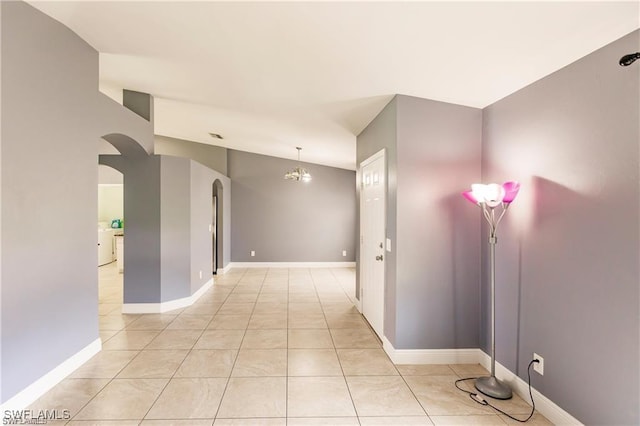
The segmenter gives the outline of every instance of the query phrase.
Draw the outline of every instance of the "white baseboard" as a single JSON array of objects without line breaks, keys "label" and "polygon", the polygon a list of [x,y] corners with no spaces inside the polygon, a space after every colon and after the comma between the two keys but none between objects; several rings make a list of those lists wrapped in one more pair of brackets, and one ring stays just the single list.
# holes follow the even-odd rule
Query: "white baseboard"
[{"label": "white baseboard", "polygon": [[382,337],[383,344],[383,348],[394,364],[474,364],[478,363],[480,349],[413,349],[408,350],[402,349],[395,349],[385,336]]},{"label": "white baseboard", "polygon": [[122,314],[135,314],[162,313],[190,306],[198,300],[206,291],[212,287],[213,283],[213,278],[211,278],[191,296],[160,303],[124,303],[122,306]]},{"label": "white baseboard", "polygon": [[237,268],[344,268],[352,268],[356,266],[356,262],[232,262],[226,267]]},{"label": "white baseboard", "polygon": [[7,410],[23,410],[51,389],[96,354],[101,351],[102,346],[101,339],[98,338],[75,354],[73,355],[20,392],[5,402],[0,407],[0,412],[4,413]]},{"label": "white baseboard", "polygon": [[[555,425],[582,425],[582,423],[534,388],[532,386],[532,394],[536,404],[536,409],[551,422]],[[495,370],[496,377],[510,386],[512,390],[528,403],[531,404],[529,393],[528,383],[496,361]],[[491,359],[489,355],[480,350],[478,363],[490,371]]]},{"label": "white baseboard", "polygon": [[224,274],[228,272],[231,268],[231,263],[230,263],[226,266],[222,268],[218,268],[216,271],[217,274]]}]

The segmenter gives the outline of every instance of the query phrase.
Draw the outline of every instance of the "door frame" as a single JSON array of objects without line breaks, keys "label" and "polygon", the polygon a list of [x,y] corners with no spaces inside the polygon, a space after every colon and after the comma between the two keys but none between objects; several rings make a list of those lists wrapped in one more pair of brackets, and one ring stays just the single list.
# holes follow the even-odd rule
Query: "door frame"
[{"label": "door frame", "polygon": [[[359,309],[364,318],[363,281],[364,273],[363,275],[364,263],[362,254],[364,241],[362,230],[363,219],[364,201],[362,194],[364,188],[363,175],[362,171],[364,167],[381,158],[383,159],[383,173],[384,185],[383,189],[384,195],[384,205],[383,222],[384,234],[383,251],[386,257],[387,253],[386,249],[387,229],[386,223],[387,219],[388,195],[388,180],[387,157],[387,148],[381,149],[364,160],[359,165],[359,173],[357,185],[360,187],[359,198],[359,228],[358,245],[360,254],[358,267],[359,275],[359,287],[358,291]],[[384,264],[383,287],[382,322],[381,327],[381,340],[384,336],[384,329],[386,310],[386,295],[387,291],[386,272],[386,260]]]}]

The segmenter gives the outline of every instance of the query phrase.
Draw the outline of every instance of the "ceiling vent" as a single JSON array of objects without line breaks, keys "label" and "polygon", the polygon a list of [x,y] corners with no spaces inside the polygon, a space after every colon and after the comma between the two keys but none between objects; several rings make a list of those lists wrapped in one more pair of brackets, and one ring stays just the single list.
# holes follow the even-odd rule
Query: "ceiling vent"
[{"label": "ceiling vent", "polygon": [[221,139],[225,139],[219,134],[215,133],[209,133],[209,135],[213,138],[223,140]]}]

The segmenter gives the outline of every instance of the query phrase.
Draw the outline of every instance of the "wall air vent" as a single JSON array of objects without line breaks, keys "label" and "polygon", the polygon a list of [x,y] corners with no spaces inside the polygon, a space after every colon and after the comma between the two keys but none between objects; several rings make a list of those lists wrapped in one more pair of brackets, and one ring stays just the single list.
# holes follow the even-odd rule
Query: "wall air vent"
[{"label": "wall air vent", "polygon": [[222,139],[220,140],[224,139],[220,134],[214,133],[209,133],[210,136],[216,139]]}]

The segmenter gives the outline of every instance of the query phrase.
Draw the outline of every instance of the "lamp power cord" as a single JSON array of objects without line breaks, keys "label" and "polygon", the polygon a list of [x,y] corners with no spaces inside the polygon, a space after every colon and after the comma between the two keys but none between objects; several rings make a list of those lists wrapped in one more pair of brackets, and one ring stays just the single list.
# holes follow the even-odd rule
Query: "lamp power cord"
[{"label": "lamp power cord", "polygon": [[503,411],[489,402],[479,393],[468,391],[462,388],[458,384],[461,382],[478,379],[480,377],[474,377],[459,379],[455,381],[455,386],[461,391],[468,394],[473,401],[483,406],[487,406],[517,422],[524,423],[531,419],[535,411],[535,404],[532,393],[531,382],[531,368],[534,363],[538,363],[539,359],[533,359],[529,364],[527,369],[529,394],[532,402],[532,408],[531,412],[527,418],[523,420],[515,417]]}]

